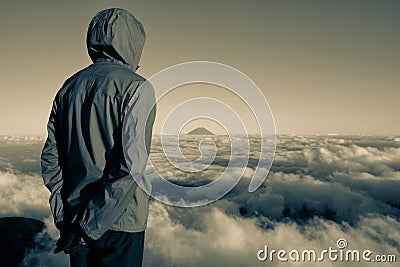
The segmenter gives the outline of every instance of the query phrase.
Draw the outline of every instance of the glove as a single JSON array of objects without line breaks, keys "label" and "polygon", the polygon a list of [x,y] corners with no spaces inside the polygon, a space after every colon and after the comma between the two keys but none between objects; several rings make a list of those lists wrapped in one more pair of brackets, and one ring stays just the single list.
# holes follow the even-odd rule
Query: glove
[{"label": "glove", "polygon": [[57,240],[56,247],[54,250],[54,254],[57,254],[63,251],[67,254],[71,254],[77,252],[80,247],[82,244],[81,240],[83,231],[81,227],[79,225],[75,224],[66,224],[62,223],[57,225],[57,229],[58,227],[60,231],[60,238]]}]

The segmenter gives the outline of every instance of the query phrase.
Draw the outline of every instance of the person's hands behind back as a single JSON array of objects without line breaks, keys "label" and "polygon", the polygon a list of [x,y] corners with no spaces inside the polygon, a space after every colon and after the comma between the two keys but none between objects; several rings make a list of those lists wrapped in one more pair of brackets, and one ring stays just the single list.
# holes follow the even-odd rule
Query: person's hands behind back
[{"label": "person's hands behind back", "polygon": [[71,254],[75,252],[80,248],[78,247],[84,245],[88,247],[93,240],[87,236],[79,225],[67,223],[68,224],[60,223],[57,227],[60,231],[60,237],[56,243],[56,247],[53,254],[57,254],[63,251],[67,254]]}]

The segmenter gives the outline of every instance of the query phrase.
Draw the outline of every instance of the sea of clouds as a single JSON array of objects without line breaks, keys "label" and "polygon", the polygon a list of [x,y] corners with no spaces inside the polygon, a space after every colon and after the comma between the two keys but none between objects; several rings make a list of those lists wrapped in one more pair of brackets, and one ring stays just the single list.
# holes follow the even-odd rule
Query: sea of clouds
[{"label": "sea of clouds", "polygon": [[[250,139],[252,149],[248,166],[241,181],[230,193],[215,203],[197,208],[181,208],[169,206],[156,201],[151,201],[145,247],[144,266],[282,266],[286,265],[305,266],[355,266],[361,263],[326,260],[322,262],[280,262],[276,259],[264,262],[257,259],[257,252],[267,245],[269,249],[299,250],[312,249],[319,251],[331,247],[337,249],[336,242],[340,237],[346,239],[349,249],[370,250],[375,254],[393,254],[400,260],[400,138],[392,136],[381,137],[371,136],[310,136],[280,135],[277,140],[276,156],[271,171],[262,187],[252,194],[246,190],[257,163],[259,139],[255,136]],[[42,140],[34,141],[24,144],[2,143],[2,151],[0,155],[0,216],[20,216],[36,218],[45,222],[47,232],[53,239],[49,241],[40,233],[37,237],[38,242],[47,242],[38,249],[27,251],[25,264],[34,263],[39,266],[68,266],[68,258],[64,254],[52,255],[52,247],[59,234],[52,224],[48,203],[49,194],[43,184],[39,172],[39,157]],[[191,186],[207,183],[222,173],[229,161],[230,150],[229,139],[220,136],[213,137],[218,149],[214,164],[201,173],[183,172],[170,164],[163,153],[159,138],[154,138],[151,159],[158,172],[174,183]],[[198,137],[186,136],[180,140],[182,152],[189,159],[199,158]],[[384,266],[396,266],[396,263],[380,263]],[[27,156],[26,150],[31,151]]]}]

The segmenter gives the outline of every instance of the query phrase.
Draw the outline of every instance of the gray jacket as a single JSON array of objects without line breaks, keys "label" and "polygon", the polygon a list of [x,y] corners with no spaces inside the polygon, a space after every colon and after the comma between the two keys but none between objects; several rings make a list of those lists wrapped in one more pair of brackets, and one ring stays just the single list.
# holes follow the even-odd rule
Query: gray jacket
[{"label": "gray jacket", "polygon": [[[130,128],[138,146],[131,164],[135,169],[135,175],[143,175],[151,142],[152,128],[155,116],[155,99],[153,87],[139,87],[146,80],[135,73],[145,41],[145,34],[142,24],[127,11],[120,9],[109,9],[100,12],[93,18],[89,26],[87,36],[87,48],[93,64],[75,74],[66,81],[55,97],[47,127],[48,135],[41,156],[42,175],[46,186],[51,192],[50,205],[56,226],[61,222],[78,223],[90,238],[99,239],[108,229],[129,232],[138,232],[146,229],[149,197],[135,182],[127,165],[122,148],[122,126],[126,116],[131,116],[134,123]],[[146,110],[153,108],[148,118],[146,115]],[[140,134],[145,128],[147,134]]]}]

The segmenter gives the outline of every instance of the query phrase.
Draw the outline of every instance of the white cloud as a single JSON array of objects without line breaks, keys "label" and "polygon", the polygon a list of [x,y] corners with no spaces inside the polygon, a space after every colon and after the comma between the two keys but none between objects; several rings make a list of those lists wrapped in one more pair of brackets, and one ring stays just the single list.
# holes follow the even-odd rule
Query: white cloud
[{"label": "white cloud", "polygon": [[[376,253],[400,255],[400,204],[398,194],[400,186],[400,145],[392,139],[383,137],[370,137],[365,140],[361,137],[323,137],[281,136],[272,171],[260,189],[253,193],[248,193],[247,188],[257,162],[257,152],[252,150],[249,167],[245,170],[244,177],[232,192],[217,202],[200,208],[181,208],[169,207],[154,201],[151,202],[148,228],[146,234],[145,266],[284,266],[290,263],[258,262],[256,253],[266,245],[273,249],[311,249],[319,250],[335,247],[337,238],[346,238],[350,249],[370,249]],[[0,216],[23,216],[41,219],[46,218],[46,231],[53,239],[41,239],[43,234],[37,237],[45,249],[29,251],[25,260],[44,266],[68,266],[68,258],[64,255],[52,255],[52,249],[59,232],[53,227],[48,204],[49,191],[45,188],[39,175],[30,175],[9,170],[0,172]],[[224,170],[229,156],[227,143],[222,139],[215,142],[220,149],[217,154],[216,165],[201,174],[183,172],[174,168],[168,163],[155,143],[155,152],[152,156],[159,172],[165,173],[174,181],[193,185],[212,180]],[[295,266],[357,266],[361,264],[326,261],[322,264],[299,263]],[[194,159],[198,150],[188,148]],[[234,166],[231,176],[242,172]],[[2,165],[8,166],[6,159],[2,159]],[[384,266],[396,266],[386,262]],[[257,144],[257,140],[253,140],[252,145]]]},{"label": "white cloud", "polygon": [[42,220],[50,214],[50,209],[48,203],[49,194],[48,190],[44,187],[42,178],[37,175],[31,175],[9,172],[0,172],[0,217],[9,216],[21,216],[30,217]]},{"label": "white cloud", "polygon": [[[357,249],[361,250],[370,249],[376,253],[399,254],[400,235],[398,231],[400,224],[396,219],[386,216],[365,216],[354,226],[344,223],[339,224],[321,219],[315,218],[304,225],[298,225],[294,222],[282,223],[274,223],[273,229],[265,230],[257,227],[257,219],[246,219],[228,215],[217,208],[212,208],[207,211],[205,217],[200,219],[207,225],[205,229],[197,230],[190,228],[186,228],[181,224],[171,219],[167,208],[161,204],[155,202],[151,207],[148,230],[146,234],[146,241],[145,266],[277,266],[279,262],[258,262],[256,252],[267,245],[272,249],[284,249],[288,251],[293,250],[314,249],[318,251],[331,247],[336,248],[336,241],[340,238],[345,238],[349,245],[349,249]],[[338,262],[332,263],[327,260],[323,263],[299,263],[300,266],[357,266],[361,263],[350,264]],[[396,266],[388,263],[387,266]]]}]

